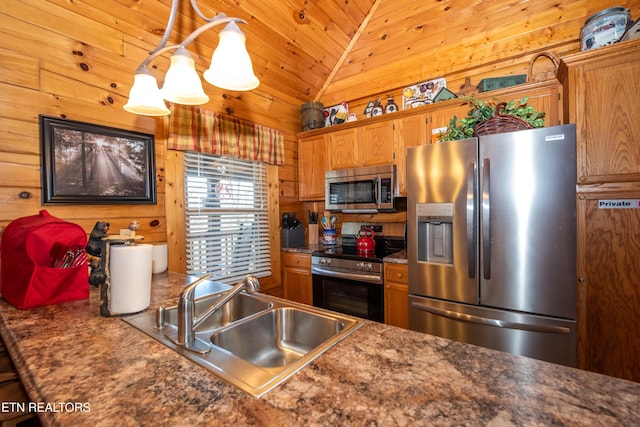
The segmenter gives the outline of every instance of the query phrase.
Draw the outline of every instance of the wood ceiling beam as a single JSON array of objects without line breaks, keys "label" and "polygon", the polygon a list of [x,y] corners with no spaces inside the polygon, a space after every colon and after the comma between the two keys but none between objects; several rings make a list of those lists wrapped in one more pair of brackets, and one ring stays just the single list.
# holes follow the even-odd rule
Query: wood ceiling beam
[{"label": "wood ceiling beam", "polygon": [[375,0],[361,24],[356,32],[332,69],[326,80],[314,98],[314,102],[318,102],[335,76],[341,68],[344,62],[358,41],[361,35],[383,0]]}]

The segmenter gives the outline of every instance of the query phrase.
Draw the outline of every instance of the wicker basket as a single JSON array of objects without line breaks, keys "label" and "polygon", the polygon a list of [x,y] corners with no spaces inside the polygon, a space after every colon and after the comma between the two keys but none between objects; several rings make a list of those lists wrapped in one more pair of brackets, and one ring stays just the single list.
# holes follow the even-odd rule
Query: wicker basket
[{"label": "wicker basket", "polygon": [[[559,60],[553,53],[549,52],[541,52],[532,57],[529,64],[528,73],[528,82],[541,82],[554,79],[556,78],[559,65]],[[544,72],[533,75],[533,70],[535,62],[542,57],[546,57],[552,62],[553,68],[545,70]]]},{"label": "wicker basket", "polygon": [[479,136],[496,134],[520,130],[533,129],[533,126],[529,123],[512,115],[499,114],[506,107],[506,103],[503,102],[496,105],[494,116],[480,123],[474,127],[474,136]]}]

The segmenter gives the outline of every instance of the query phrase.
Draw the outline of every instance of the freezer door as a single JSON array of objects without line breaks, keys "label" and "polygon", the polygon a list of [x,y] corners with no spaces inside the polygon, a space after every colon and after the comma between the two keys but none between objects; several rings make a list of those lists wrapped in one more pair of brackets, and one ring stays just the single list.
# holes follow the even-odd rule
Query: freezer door
[{"label": "freezer door", "polygon": [[576,366],[576,338],[575,321],[565,320],[454,303],[409,295],[409,325],[410,329],[458,341],[528,357],[574,367]]},{"label": "freezer door", "polygon": [[409,148],[407,156],[407,245],[409,268],[409,291],[416,294],[476,304],[478,303],[478,259],[479,255],[477,234],[478,224],[477,185],[477,138],[453,142],[427,145]]},{"label": "freezer door", "polygon": [[480,251],[481,255],[480,290],[480,305],[571,319],[576,317],[576,208],[575,187],[576,165],[575,142],[575,124],[500,134],[480,138],[479,144],[480,194]]}]

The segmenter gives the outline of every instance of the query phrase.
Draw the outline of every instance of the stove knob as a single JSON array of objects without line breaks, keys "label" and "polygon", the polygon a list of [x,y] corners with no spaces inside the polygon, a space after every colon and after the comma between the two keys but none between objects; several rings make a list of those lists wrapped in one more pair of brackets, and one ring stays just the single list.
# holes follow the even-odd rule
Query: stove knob
[{"label": "stove knob", "polygon": [[364,270],[364,263],[362,262],[358,262],[356,265],[357,270],[362,271]]},{"label": "stove knob", "polygon": [[370,263],[366,263],[364,266],[364,270],[368,272],[371,272],[372,270],[372,264]]},{"label": "stove knob", "polygon": [[331,263],[330,259],[321,258],[319,261],[319,264],[325,266],[329,266]]}]

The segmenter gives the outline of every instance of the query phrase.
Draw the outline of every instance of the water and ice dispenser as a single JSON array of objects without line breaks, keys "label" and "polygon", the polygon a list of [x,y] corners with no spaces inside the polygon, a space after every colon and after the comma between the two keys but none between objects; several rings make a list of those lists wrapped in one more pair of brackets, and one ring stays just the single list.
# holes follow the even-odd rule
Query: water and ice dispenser
[{"label": "water and ice dispenser", "polygon": [[418,261],[445,264],[453,264],[453,203],[418,203],[416,207],[417,228],[418,234],[417,238],[418,248],[417,254]]}]

